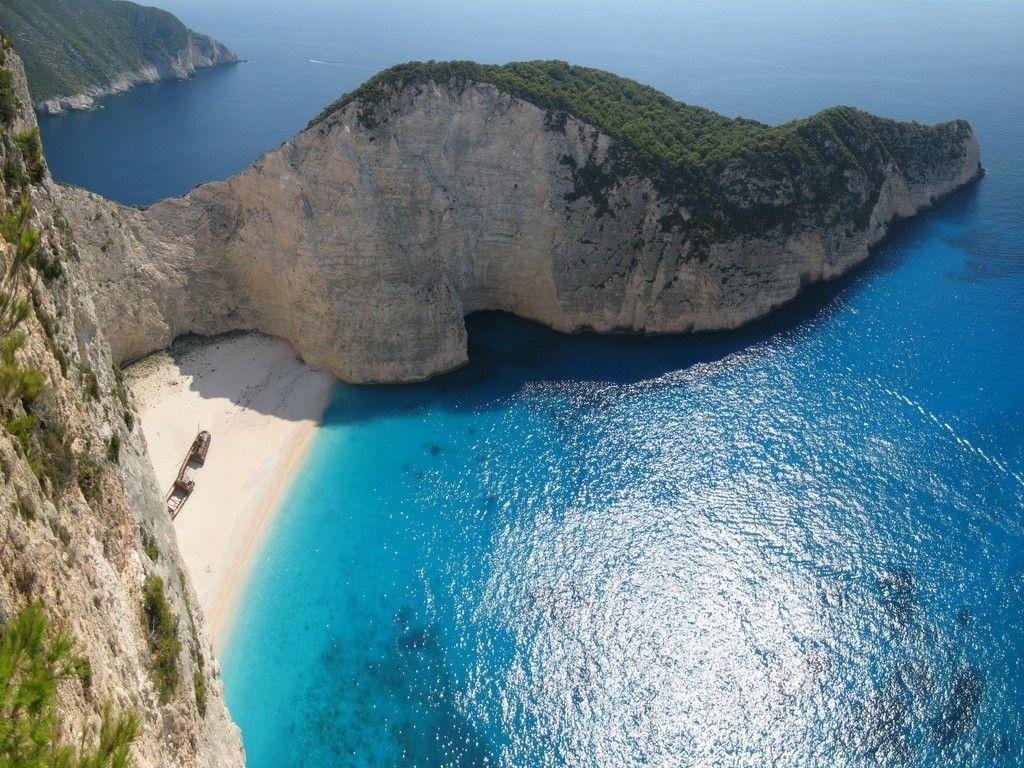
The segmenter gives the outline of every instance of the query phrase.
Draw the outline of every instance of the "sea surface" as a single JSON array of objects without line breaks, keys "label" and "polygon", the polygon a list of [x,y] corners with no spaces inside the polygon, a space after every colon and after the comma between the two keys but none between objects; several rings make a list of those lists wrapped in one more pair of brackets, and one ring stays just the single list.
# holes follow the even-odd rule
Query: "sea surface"
[{"label": "sea surface", "polygon": [[44,139],[55,175],[127,202],[144,203],[235,171],[300,128],[327,103],[384,65],[409,58],[561,58],[618,71],[719,111],[778,123],[839,102],[910,120],[970,119],[979,135],[987,175],[978,185],[897,229],[864,269],[812,290],[767,321],[735,333],[652,339],[560,335],[501,314],[470,317],[470,365],[428,383],[394,388],[337,386],[320,430],[257,562],[223,660],[226,695],[254,768],[306,766],[658,766],[1018,766],[1024,764],[1024,6],[1021,2],[795,3],[679,4],[601,2],[300,4],[166,0],[164,6],[233,47],[248,62],[108,100],[102,111],[43,121]]}]

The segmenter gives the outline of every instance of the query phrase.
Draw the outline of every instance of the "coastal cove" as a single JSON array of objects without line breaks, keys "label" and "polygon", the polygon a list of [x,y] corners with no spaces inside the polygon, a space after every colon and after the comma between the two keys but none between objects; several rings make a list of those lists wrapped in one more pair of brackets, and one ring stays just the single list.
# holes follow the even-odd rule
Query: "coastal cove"
[{"label": "coastal cove", "polygon": [[[664,9],[657,29],[623,18],[542,8],[451,12],[464,22],[422,20],[418,33],[383,35],[395,20],[386,9],[282,21],[267,6],[237,22],[230,2],[214,12],[184,0],[169,5],[187,24],[218,36],[248,63],[106,100],[101,111],[40,121],[54,176],[130,203],[147,203],[241,169],[384,64],[406,58],[563,58],[613,69],[724,112],[780,123],[841,101],[903,119],[969,119],[980,141],[987,176],[913,220],[898,223],[865,263],[837,280],[804,288],[793,302],[740,330],[684,336],[565,335],[497,311],[469,314],[467,365],[422,383],[379,386],[342,384],[303,362],[284,341],[252,333],[186,337],[125,371],[159,484],[166,485],[199,426],[213,431],[209,460],[174,528],[221,662],[229,712],[241,727],[249,766],[732,766],[1015,766],[1024,761],[1024,220],[1024,54],[1009,42],[1024,35],[1020,4],[973,4],[970,25],[952,5],[912,4],[852,18],[836,9],[811,22],[789,6],[757,30],[735,15]],[[983,65],[965,55],[974,48],[993,52]]]},{"label": "coastal cove", "polygon": [[201,427],[215,435],[211,453],[197,476],[196,488],[175,520],[177,539],[218,650],[223,648],[234,616],[239,592],[293,472],[304,457],[333,385],[333,377],[304,365],[284,342],[254,334],[234,334],[212,339],[182,338],[167,352],[153,354],[126,369],[126,381],[136,399],[140,422],[161,490],[168,489],[189,446]]}]

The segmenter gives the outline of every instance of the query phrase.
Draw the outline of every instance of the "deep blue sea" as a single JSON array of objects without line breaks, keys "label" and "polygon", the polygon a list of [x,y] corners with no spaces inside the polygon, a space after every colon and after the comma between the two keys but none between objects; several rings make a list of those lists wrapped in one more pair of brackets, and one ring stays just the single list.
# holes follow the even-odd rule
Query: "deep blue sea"
[{"label": "deep blue sea", "polygon": [[806,294],[767,321],[735,333],[652,339],[560,335],[499,314],[470,317],[470,365],[429,383],[390,388],[339,386],[249,583],[223,662],[227,696],[254,768],[364,766],[668,767],[673,766],[1021,766],[1024,753],[1024,2],[733,3],[727,9],[689,3],[490,2],[278,4],[165,0],[185,21],[226,41],[248,62],[108,100],[102,111],[43,121],[43,136],[55,175],[127,202],[146,202],[234,172],[303,126],[325,104],[386,64],[413,58],[561,58],[614,70],[718,111],[778,122],[842,102],[908,120],[968,118],[979,133],[987,176],[975,187],[897,229],[864,269]]}]

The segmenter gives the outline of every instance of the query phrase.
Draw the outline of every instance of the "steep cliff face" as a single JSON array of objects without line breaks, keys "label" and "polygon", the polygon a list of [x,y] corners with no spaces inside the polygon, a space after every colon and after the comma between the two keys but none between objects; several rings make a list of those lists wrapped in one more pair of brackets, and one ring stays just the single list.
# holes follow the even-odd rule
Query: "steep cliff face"
[{"label": "steep cliff face", "polygon": [[199,69],[237,61],[237,57],[219,41],[191,30],[173,15],[163,10],[120,0],[6,0],[0,6],[0,27],[11,35],[25,64],[37,112],[60,115],[64,111],[91,109],[99,98],[122,93],[141,83],[188,78]]},{"label": "steep cliff face", "polygon": [[69,633],[75,644],[75,673],[65,676],[58,688],[60,730],[66,745],[95,745],[106,704],[116,713],[136,713],[140,729],[131,747],[133,765],[143,768],[241,766],[244,761],[239,735],[226,710],[217,665],[188,576],[183,569],[174,533],[153,475],[131,400],[113,363],[97,308],[104,300],[84,274],[74,234],[53,195],[54,188],[35,137],[36,126],[20,60],[6,47],[0,56],[0,114],[0,162],[3,217],[0,249],[3,277],[0,293],[0,475],[0,631],[25,604],[40,604],[57,627]]},{"label": "steep cliff face", "polygon": [[875,118],[852,110],[837,110],[793,127],[795,138],[815,159],[813,166],[765,171],[780,150],[757,145],[702,171],[699,181],[670,190],[625,166],[622,142],[564,112],[547,110],[490,82],[425,78],[377,87],[371,96],[352,98],[240,174],[138,212],[74,188],[59,192],[85,242],[84,259],[98,288],[111,298],[98,311],[116,359],[133,358],[165,346],[177,335],[253,327],[288,340],[305,359],[353,382],[418,380],[455,367],[466,361],[465,314],[482,309],[504,310],[564,331],[680,332],[731,328],[763,315],[793,297],[804,284],[838,275],[866,258],[894,219],[911,215],[980,174],[978,145],[969,126],[961,120],[928,128]]}]

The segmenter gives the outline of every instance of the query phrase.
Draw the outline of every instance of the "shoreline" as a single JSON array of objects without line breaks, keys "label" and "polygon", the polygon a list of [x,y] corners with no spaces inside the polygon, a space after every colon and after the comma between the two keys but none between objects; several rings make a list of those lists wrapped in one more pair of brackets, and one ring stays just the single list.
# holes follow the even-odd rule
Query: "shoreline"
[{"label": "shoreline", "polygon": [[[319,419],[316,424],[309,425],[293,443],[288,451],[282,470],[275,479],[273,490],[261,505],[252,522],[242,555],[228,574],[222,592],[206,614],[214,639],[215,650],[221,655],[228,646],[234,630],[242,593],[252,571],[255,557],[261,549],[292,485],[298,469],[302,466],[320,424]],[[321,412],[326,408],[327,402],[325,398]]]},{"label": "shoreline", "polygon": [[244,585],[296,474],[309,450],[336,381],[332,375],[303,363],[286,342],[251,331],[207,338],[188,337],[125,368],[125,379],[135,398],[143,434],[161,493],[169,488],[181,460],[200,427],[212,433],[207,463],[194,471],[195,489],[173,523],[183,560],[187,566],[218,654],[223,652],[230,637]]}]

